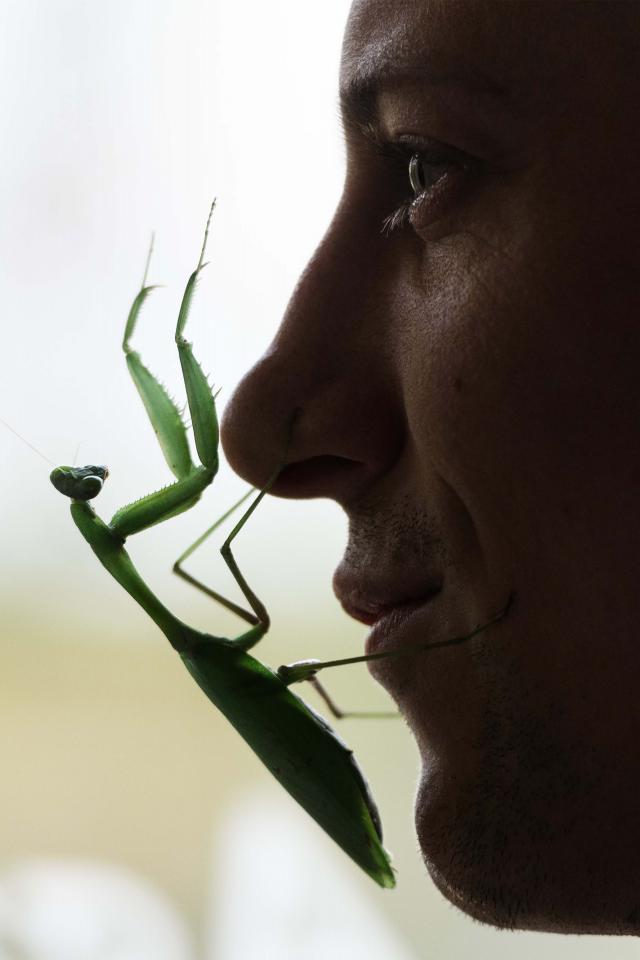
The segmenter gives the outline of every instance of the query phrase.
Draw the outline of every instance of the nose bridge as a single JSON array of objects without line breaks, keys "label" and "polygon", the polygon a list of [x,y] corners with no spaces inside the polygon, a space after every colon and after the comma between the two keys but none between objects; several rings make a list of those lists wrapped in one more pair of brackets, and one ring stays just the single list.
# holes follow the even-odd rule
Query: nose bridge
[{"label": "nose bridge", "polygon": [[358,235],[347,214],[338,211],[330,227],[303,272],[291,297],[280,326],[266,355],[272,364],[272,373],[287,384],[289,391],[297,396],[297,402],[310,416],[312,406],[346,408],[362,390],[363,384],[355,372],[366,369],[370,380],[374,381],[385,365],[386,331],[381,311],[375,308],[377,283],[375,262],[365,238]]},{"label": "nose bridge", "polygon": [[[397,395],[388,342],[390,322],[380,296],[381,265],[375,251],[380,246],[359,228],[343,200],[322,240],[297,283],[280,326],[268,350],[241,381],[225,410],[221,432],[224,450],[234,470],[258,487],[262,485],[283,456],[293,412],[299,410],[287,456],[287,463],[306,464],[305,496],[344,496],[391,464],[401,440]],[[291,496],[302,495],[294,483],[292,490],[276,483],[273,492]]]}]

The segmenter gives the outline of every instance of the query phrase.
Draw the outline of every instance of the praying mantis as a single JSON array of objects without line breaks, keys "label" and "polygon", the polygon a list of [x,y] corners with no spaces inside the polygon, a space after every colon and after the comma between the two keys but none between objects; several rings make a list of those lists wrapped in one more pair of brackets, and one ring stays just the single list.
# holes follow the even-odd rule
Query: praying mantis
[{"label": "praying mantis", "polygon": [[[185,422],[174,401],[130,345],[142,307],[154,287],[146,284],[151,251],[148,256],[143,281],[128,314],[122,346],[131,375],[175,482],[118,510],[106,524],[88,503],[100,493],[109,472],[105,466],[56,467],[49,476],[56,490],[71,499],[70,509],[73,521],[104,567],[157,624],[205,695],[218,708],[287,791],[329,835],[375,882],[385,889],[395,886],[394,871],[383,845],[380,817],[365,779],[348,747],[338,738],[326,721],[290,689],[291,684],[310,679],[332,707],[315,676],[321,668],[374,658],[354,657],[338,661],[302,661],[273,671],[249,653],[271,626],[268,613],[239,570],[230,545],[275,481],[286,462],[286,456],[225,540],[220,552],[251,609],[251,613],[201,583],[181,568],[183,561],[256,490],[247,493],[183,553],[174,566],[174,571],[245,620],[250,628],[233,639],[206,634],[179,620],[155,595],[135,567],[124,546],[127,538],[192,508],[217,475],[219,435],[215,397],[184,333],[198,278],[202,269],[214,203],[210,210],[199,260],[186,285],[178,316],[175,334],[198,462],[193,462]],[[465,637],[428,645],[438,646],[470,639]],[[297,410],[291,421],[290,434],[298,414]]]},{"label": "praying mantis", "polygon": [[265,607],[246,582],[233,556],[231,544],[283,468],[279,466],[228,536],[220,552],[253,612],[249,613],[197,581],[182,569],[182,563],[254,490],[250,491],[180,556],[173,569],[250,623],[249,629],[232,640],[204,633],[180,621],[154,594],[135,567],[124,545],[127,538],[192,508],[217,474],[219,434],[214,395],[184,333],[196,284],[202,270],[214,200],[210,211],[198,264],[188,279],[179,311],[175,336],[199,464],[192,461],[185,423],[174,401],[130,345],[142,307],[154,287],[146,284],[150,253],[141,288],[129,311],[122,345],[130,371],[175,482],[118,510],[107,524],[98,517],[89,502],[100,493],[109,472],[105,466],[55,467],[50,478],[56,490],[70,498],[72,519],[102,564],[157,624],[207,697],[222,712],[281,784],[340,846],[375,882],[388,889],[396,884],[388,853],[383,849],[380,817],[366,782],[351,753],[320,715],[290,690],[290,683],[248,653],[262,638],[271,624]]}]

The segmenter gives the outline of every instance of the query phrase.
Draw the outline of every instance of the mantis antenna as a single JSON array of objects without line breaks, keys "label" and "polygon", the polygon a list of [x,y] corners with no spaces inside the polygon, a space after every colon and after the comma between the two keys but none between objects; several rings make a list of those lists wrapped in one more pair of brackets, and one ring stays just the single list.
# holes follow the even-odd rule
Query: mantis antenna
[{"label": "mantis antenna", "polygon": [[40,457],[52,466],[56,465],[38,449],[28,441],[9,424],[4,419],[0,418],[0,422],[11,432],[23,442],[29,448]]}]

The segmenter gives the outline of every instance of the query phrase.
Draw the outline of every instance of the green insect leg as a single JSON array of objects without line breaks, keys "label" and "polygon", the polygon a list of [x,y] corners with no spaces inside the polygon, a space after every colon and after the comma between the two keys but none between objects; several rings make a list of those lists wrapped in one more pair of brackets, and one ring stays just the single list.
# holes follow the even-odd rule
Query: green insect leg
[{"label": "green insect leg", "polygon": [[249,623],[255,626],[259,622],[256,616],[220,594],[185,570],[183,564],[238,507],[242,505],[255,490],[252,489],[227,511],[183,552],[173,565],[173,572],[182,579]]},{"label": "green insect leg", "polygon": [[124,541],[128,537],[187,510],[197,502],[202,492],[213,480],[213,472],[203,467],[196,468],[189,476],[123,507],[116,512],[109,523],[110,529]]},{"label": "green insect leg", "polygon": [[126,357],[127,367],[140,396],[165,458],[169,467],[178,480],[188,476],[194,468],[188,444],[185,424],[176,403],[143,363],[139,354],[131,348],[130,341],[135,331],[142,306],[155,286],[146,286],[146,279],[153,248],[153,238],[147,259],[144,277],[141,288],[134,300],[128,315],[122,345]]},{"label": "green insect leg", "polygon": [[355,718],[360,719],[382,719],[397,718],[401,715],[396,711],[345,711],[338,707],[335,701],[330,695],[323,684],[315,677],[310,677],[307,682],[313,687],[322,699],[332,715],[337,719]]},{"label": "green insect leg", "polygon": [[328,668],[366,662],[400,656],[413,656],[423,651],[459,645],[467,642],[493,625],[499,622],[507,616],[515,600],[515,592],[512,590],[503,609],[484,623],[478,625],[468,634],[431,642],[419,645],[414,645],[401,649],[327,661],[321,661],[313,659],[299,661],[286,665],[281,665],[276,672],[280,678],[286,685],[314,679],[318,672]]},{"label": "green insect leg", "polygon": [[252,625],[251,629],[234,639],[239,648],[247,650],[256,645],[269,629],[270,621],[266,608],[250,587],[239,569],[231,550],[232,542],[271,487],[286,464],[286,460],[294,424],[301,411],[296,408],[290,422],[286,447],[282,462],[275,471],[231,532],[221,549],[222,556],[248,602],[253,612],[249,612],[200,581],[184,570],[183,563],[255,490],[250,491],[244,496],[185,550],[174,564],[173,571],[183,579]]},{"label": "green insect leg", "polygon": [[201,466],[194,466],[190,454],[185,423],[179,410],[166,390],[142,362],[138,353],[131,349],[130,343],[142,305],[151,287],[146,286],[146,269],[142,288],[134,301],[127,320],[123,344],[129,370],[140,395],[169,467],[178,479],[176,483],[142,498],[116,512],[110,523],[111,529],[123,539],[187,510],[196,503],[204,489],[211,483],[218,469],[218,449],[219,435],[215,403],[209,384],[182,333],[187,319],[198,273],[203,267],[203,259],[213,207],[212,205],[206,227],[204,240],[197,267],[190,277],[183,296],[176,331],[176,338],[195,439]]},{"label": "green insect leg", "polygon": [[240,649],[247,650],[256,645],[269,629],[270,621],[266,608],[249,586],[239,569],[229,546],[272,485],[281,469],[280,466],[265,487],[258,495],[227,538],[220,551],[226,563],[248,602],[253,614],[221,595],[186,572],[181,565],[240,504],[254,491],[250,491],[207,530],[178,558],[173,569],[176,574],[251,624],[251,629],[232,640]]},{"label": "green insect leg", "polygon": [[200,461],[206,467],[216,472],[218,466],[219,429],[215,405],[215,399],[206,377],[193,354],[191,345],[183,336],[200,271],[207,265],[203,261],[211,219],[215,205],[215,199],[210,209],[198,265],[189,278],[183,295],[175,333],[175,339],[181,364],[196,447]]}]

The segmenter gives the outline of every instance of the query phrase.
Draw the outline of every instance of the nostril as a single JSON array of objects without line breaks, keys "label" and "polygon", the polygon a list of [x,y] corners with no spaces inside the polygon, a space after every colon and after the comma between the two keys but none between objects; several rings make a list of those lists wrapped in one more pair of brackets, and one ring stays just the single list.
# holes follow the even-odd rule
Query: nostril
[{"label": "nostril", "polygon": [[362,477],[364,466],[361,462],[335,455],[321,455],[288,464],[282,471],[269,493],[283,497],[307,498],[316,497],[330,497],[340,500],[342,494],[350,488],[353,482]]}]

